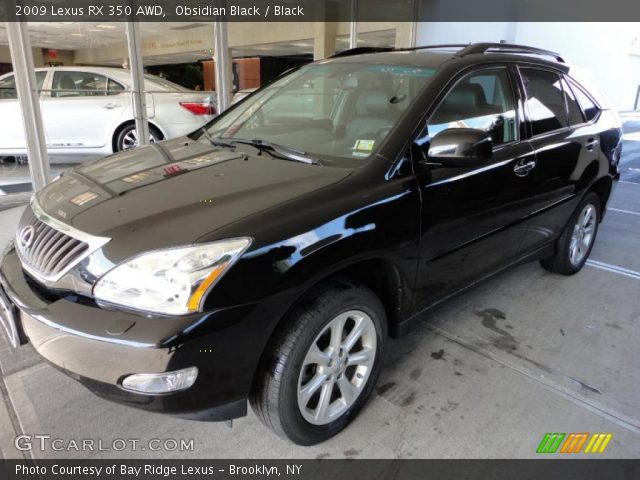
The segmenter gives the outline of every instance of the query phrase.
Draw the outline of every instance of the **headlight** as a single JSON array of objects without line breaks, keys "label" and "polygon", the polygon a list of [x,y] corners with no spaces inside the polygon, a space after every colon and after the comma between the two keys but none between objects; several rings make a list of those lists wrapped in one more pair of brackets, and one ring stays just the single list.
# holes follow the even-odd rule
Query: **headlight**
[{"label": "headlight", "polygon": [[148,312],[171,315],[181,315],[198,311],[207,292],[235,262],[250,245],[251,238],[239,238],[192,246],[175,248],[144,253],[117,266],[101,277],[94,287],[93,294],[96,300],[125,307]]}]

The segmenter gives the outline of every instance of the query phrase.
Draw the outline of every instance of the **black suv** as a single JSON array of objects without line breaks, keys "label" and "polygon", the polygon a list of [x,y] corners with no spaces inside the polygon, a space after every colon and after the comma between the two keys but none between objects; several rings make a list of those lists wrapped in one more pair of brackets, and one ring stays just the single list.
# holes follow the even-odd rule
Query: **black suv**
[{"label": "black suv", "polygon": [[354,418],[369,396],[378,377],[385,340],[405,334],[428,308],[509,266],[527,260],[540,260],[544,268],[567,276],[580,270],[588,257],[618,173],[621,144],[620,122],[595,91],[586,89],[558,54],[516,45],[476,44],[373,52],[352,51],[291,71],[248,97],[190,136],[147,146],[75,168],[35,195],[3,260],[0,271],[3,323],[14,344],[29,341],[44,358],[101,396],[132,406],[201,420],[225,420],[246,415],[248,400],[263,423],[300,445],[316,444],[336,434]]}]

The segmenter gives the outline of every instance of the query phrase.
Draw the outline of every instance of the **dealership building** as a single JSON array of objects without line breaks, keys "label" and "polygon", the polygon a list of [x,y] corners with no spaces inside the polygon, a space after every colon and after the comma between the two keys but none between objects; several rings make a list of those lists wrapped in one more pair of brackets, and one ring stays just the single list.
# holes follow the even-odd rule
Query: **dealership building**
[{"label": "dealership building", "polygon": [[[280,24],[262,22],[221,24],[217,35],[214,23],[163,23],[143,22],[128,30],[127,23],[42,22],[20,25],[20,31],[11,34],[9,24],[0,25],[0,74],[14,71],[11,44],[16,64],[38,67],[104,67],[129,69],[134,66],[145,72],[162,77],[186,88],[214,92],[224,101],[230,101],[234,92],[258,88],[288,69],[356,47],[405,48],[424,45],[465,44],[478,41],[526,45],[560,52],[567,61],[585,70],[585,74],[605,95],[614,109],[622,112],[637,109],[640,91],[640,30],[637,23],[584,23],[488,22],[481,23],[453,22],[285,22]],[[30,152],[33,173],[42,183],[44,176],[38,164],[48,169],[48,163],[59,164],[86,158],[81,155],[61,155],[51,147],[47,156],[44,150]],[[32,189],[30,179],[15,174],[13,181],[16,185],[8,187],[9,179],[0,180],[0,202],[24,201],[26,190]],[[17,101],[3,97],[0,101],[16,115]],[[105,140],[96,155],[104,155],[111,147]],[[129,62],[131,47],[139,57],[139,62]],[[216,51],[224,63],[216,69]],[[10,154],[3,157],[5,163],[12,161]],[[168,133],[161,131],[160,138],[168,138]],[[18,118],[8,117],[5,121],[13,122]],[[30,108],[28,100],[21,108]],[[221,49],[216,50],[216,39]],[[221,85],[216,89],[216,78]],[[126,34],[135,30],[135,36]]]}]

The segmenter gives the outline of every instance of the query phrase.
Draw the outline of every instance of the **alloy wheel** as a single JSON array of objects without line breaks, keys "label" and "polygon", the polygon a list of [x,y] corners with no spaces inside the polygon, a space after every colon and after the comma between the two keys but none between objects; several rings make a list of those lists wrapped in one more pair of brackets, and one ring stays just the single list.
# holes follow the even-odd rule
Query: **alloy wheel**
[{"label": "alloy wheel", "polygon": [[313,425],[326,425],[341,417],[356,401],[364,390],[376,359],[377,347],[377,336],[374,322],[368,314],[359,310],[350,310],[339,315],[329,322],[312,343],[304,359],[298,382],[298,407],[304,419]]},{"label": "alloy wheel", "polygon": [[569,259],[572,265],[579,266],[589,251],[595,237],[595,230],[597,218],[596,208],[590,203],[583,208],[574,226],[569,246]]},{"label": "alloy wheel", "polygon": [[[138,147],[138,136],[137,131],[134,127],[126,133],[123,137],[122,142],[122,150],[126,150]],[[154,135],[150,132],[149,139],[149,143],[155,143],[157,140]]]}]

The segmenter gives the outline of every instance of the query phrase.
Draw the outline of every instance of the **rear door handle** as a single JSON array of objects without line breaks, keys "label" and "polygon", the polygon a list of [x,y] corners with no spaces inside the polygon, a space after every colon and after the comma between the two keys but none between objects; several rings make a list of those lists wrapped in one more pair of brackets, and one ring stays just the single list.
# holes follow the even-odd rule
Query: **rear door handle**
[{"label": "rear door handle", "polygon": [[108,103],[103,107],[106,109],[113,109],[117,108],[121,106],[120,104],[112,103]]},{"label": "rear door handle", "polygon": [[514,172],[517,176],[522,177],[527,176],[531,170],[535,168],[536,164],[536,160],[530,160],[526,162],[520,159],[514,167]]},{"label": "rear door handle", "polygon": [[586,150],[591,151],[592,151],[597,147],[599,143],[598,140],[597,140],[593,138],[589,138],[587,141],[587,143],[585,145]]}]

